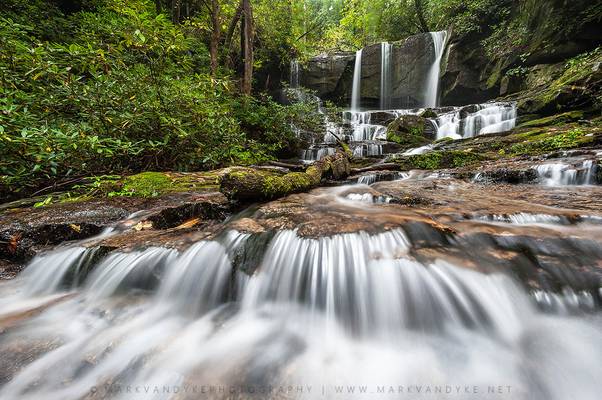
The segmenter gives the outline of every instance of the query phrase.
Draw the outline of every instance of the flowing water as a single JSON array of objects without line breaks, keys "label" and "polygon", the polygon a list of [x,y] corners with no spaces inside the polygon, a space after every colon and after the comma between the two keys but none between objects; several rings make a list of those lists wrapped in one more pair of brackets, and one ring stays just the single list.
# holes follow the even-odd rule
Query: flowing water
[{"label": "flowing water", "polygon": [[391,108],[391,88],[392,84],[391,69],[391,58],[392,44],[385,42],[381,42],[381,67],[380,90],[380,110],[387,110]]},{"label": "flowing water", "polygon": [[444,114],[435,119],[435,123],[437,127],[437,138],[451,137],[455,139],[472,137],[483,134],[502,132],[510,130],[515,127],[517,115],[516,106],[514,103],[487,103],[472,106],[478,110],[469,113],[462,108]]},{"label": "flowing water", "polygon": [[547,186],[583,185],[588,185],[594,183],[597,166],[593,160],[584,160],[576,163],[558,162],[541,164],[535,167],[540,183]]},{"label": "flowing water", "polygon": [[300,87],[300,66],[298,60],[291,60],[290,65],[290,71],[289,84],[290,88],[296,89]]},{"label": "flowing water", "polygon": [[[0,399],[164,399],[289,398],[304,399],[425,398],[445,399],[451,396],[460,399],[598,399],[602,365],[602,321],[598,313],[598,302],[589,292],[536,290],[530,293],[508,272],[494,269],[486,272],[457,257],[456,251],[476,259],[485,255],[493,237],[478,240],[483,253],[467,251],[476,246],[466,237],[435,238],[434,231],[411,224],[378,232],[359,231],[304,238],[296,228],[277,231],[258,242],[253,235],[230,230],[212,240],[201,241],[181,251],[156,247],[126,253],[115,252],[89,263],[97,249],[77,245],[61,248],[36,258],[16,280],[1,285],[0,323],[23,319],[0,334],[3,362]],[[389,219],[402,209],[390,204],[392,197],[361,184],[322,190],[304,197],[327,215],[344,212],[347,219]],[[570,222],[545,214],[499,214],[457,223],[478,224],[494,229],[539,229],[543,232],[561,232]],[[239,263],[259,251],[261,255],[255,270],[244,272]],[[381,190],[424,180],[401,174]],[[438,256],[422,259],[415,254],[427,243],[441,250]],[[602,246],[582,250],[602,260]],[[455,190],[457,183],[442,181],[439,190]],[[544,241],[538,249],[554,255],[554,249]],[[573,248],[566,237],[561,252]],[[590,225],[600,233],[601,225]]]},{"label": "flowing water", "polygon": [[362,48],[356,52],[355,61],[353,73],[352,87],[351,100],[351,111],[359,111],[361,104],[361,90],[362,58]]},{"label": "flowing water", "polygon": [[440,66],[441,61],[445,48],[445,43],[447,36],[447,31],[441,31],[439,32],[429,32],[433,42],[434,54],[433,62],[428,73],[425,94],[425,99],[424,103],[425,107],[437,107],[438,105],[439,84]]}]

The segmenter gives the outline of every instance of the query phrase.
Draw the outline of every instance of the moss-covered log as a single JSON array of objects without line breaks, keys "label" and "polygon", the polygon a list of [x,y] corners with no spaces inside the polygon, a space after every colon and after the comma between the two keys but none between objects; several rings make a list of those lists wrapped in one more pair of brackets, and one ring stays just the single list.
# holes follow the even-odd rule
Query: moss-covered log
[{"label": "moss-covered log", "polygon": [[348,155],[341,151],[332,155],[326,156],[310,166],[303,172],[295,172],[285,173],[275,170],[258,169],[241,167],[233,168],[222,176],[220,190],[230,198],[238,200],[249,201],[272,199],[284,196],[289,194],[308,190],[319,185],[324,178],[342,179],[349,175],[350,167]]}]

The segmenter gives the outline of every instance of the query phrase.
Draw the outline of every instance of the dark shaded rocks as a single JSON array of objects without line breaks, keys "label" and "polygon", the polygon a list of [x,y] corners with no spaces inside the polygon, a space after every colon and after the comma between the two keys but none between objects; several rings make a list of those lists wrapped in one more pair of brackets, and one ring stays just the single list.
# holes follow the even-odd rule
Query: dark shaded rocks
[{"label": "dark shaded rocks", "polygon": [[[195,217],[203,221],[212,220],[224,220],[230,206],[228,201],[222,193],[213,193],[176,193],[154,198],[110,198],[50,205],[38,208],[27,208],[8,210],[0,215],[0,259],[19,262],[27,261],[38,252],[47,248],[64,242],[87,239],[99,234],[107,227],[114,226],[118,229],[135,224],[138,231],[149,227],[165,229],[177,226]],[[145,210],[128,220],[128,216],[141,210]]]},{"label": "dark shaded rocks", "polygon": [[354,53],[348,52],[323,54],[311,59],[305,64],[302,67],[300,79],[301,85],[316,92],[317,96],[323,99],[335,101],[342,104],[346,102],[350,98],[353,69],[353,65],[355,57]]},{"label": "dark shaded rocks", "polygon": [[489,65],[490,60],[486,55],[483,46],[478,42],[452,42],[448,47],[446,54],[442,62],[443,74],[440,81],[440,101],[442,105],[452,105],[457,106],[474,103],[482,103],[498,96],[499,92],[499,86],[496,80],[489,80],[493,70]]}]

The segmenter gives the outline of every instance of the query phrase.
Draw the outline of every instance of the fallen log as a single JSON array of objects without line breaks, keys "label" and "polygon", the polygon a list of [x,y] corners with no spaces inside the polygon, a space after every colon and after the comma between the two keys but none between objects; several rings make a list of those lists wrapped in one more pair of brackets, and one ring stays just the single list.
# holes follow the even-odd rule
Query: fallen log
[{"label": "fallen log", "polygon": [[299,192],[306,191],[319,185],[324,178],[341,179],[346,177],[350,174],[349,155],[341,150],[333,155],[326,156],[311,165],[303,172],[290,172],[284,174],[274,171],[242,167],[234,167],[223,175],[220,182],[220,191],[231,199],[246,201],[267,200],[276,198]]}]

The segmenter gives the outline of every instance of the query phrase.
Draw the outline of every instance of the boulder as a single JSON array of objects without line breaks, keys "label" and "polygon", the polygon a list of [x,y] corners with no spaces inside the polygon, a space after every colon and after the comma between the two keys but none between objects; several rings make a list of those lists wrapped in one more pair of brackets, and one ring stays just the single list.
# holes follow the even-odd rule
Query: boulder
[{"label": "boulder", "polygon": [[391,141],[406,147],[406,148],[423,146],[431,142],[433,138],[432,136],[432,130],[426,128],[433,126],[426,118],[415,115],[402,115],[387,126],[387,140]]}]

